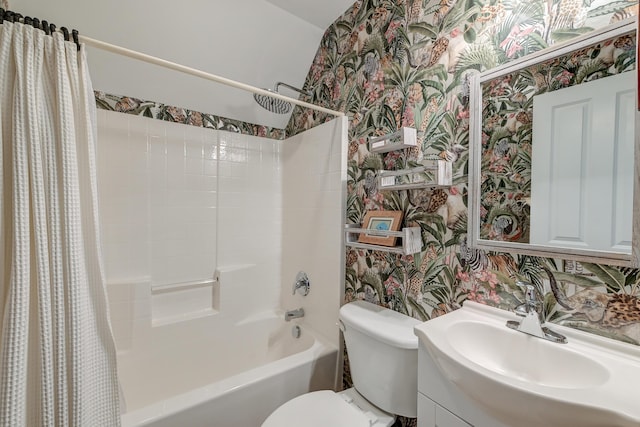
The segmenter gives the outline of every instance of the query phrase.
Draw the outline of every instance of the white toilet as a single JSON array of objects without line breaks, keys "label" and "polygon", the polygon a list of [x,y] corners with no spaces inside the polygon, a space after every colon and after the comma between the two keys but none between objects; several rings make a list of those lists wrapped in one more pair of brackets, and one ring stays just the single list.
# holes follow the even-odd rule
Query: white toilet
[{"label": "white toilet", "polygon": [[417,380],[418,340],[412,330],[420,321],[391,310],[363,301],[355,301],[341,307],[339,317],[347,349],[354,388],[337,393],[330,390],[312,392],[297,397],[283,404],[266,419],[261,427],[389,427],[395,422],[395,415],[417,417]]}]

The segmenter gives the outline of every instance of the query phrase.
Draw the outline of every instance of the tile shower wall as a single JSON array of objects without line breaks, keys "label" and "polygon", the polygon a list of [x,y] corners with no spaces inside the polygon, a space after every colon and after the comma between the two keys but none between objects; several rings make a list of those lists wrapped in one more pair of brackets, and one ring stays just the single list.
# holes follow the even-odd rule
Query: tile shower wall
[{"label": "tile shower wall", "polygon": [[129,119],[125,116],[98,112],[98,143],[97,150],[100,216],[103,225],[102,240],[106,275],[112,280],[118,281],[127,278],[149,276],[150,260],[148,254],[149,238],[148,215],[149,217],[147,169],[147,148],[146,129],[132,130],[133,137],[130,141]]},{"label": "tile shower wall", "polygon": [[[216,167],[217,141],[216,133],[197,128],[166,123],[158,126],[156,122],[144,120],[147,124],[148,150],[149,220],[150,228],[150,260],[151,282],[156,285],[193,281],[211,278],[216,263],[217,177]],[[137,126],[140,120],[130,120],[130,126]]]},{"label": "tile shower wall", "polygon": [[[346,140],[347,118],[339,118],[284,141],[282,150],[283,172],[283,221],[285,225],[283,232],[282,276],[283,280],[282,307],[289,309],[303,307],[305,311],[305,322],[334,342],[338,342],[338,330],[335,325],[341,298],[341,285],[344,275],[344,264],[341,260],[343,252],[343,231],[345,203],[346,169]],[[298,271],[307,272],[311,282],[310,294],[306,296],[292,295],[290,290]]]},{"label": "tile shower wall", "polygon": [[[221,300],[228,302],[226,309],[236,312],[279,307],[282,210],[281,203],[280,141],[174,123],[101,110],[98,114],[98,179],[105,268],[116,340],[120,350],[128,348],[136,331],[158,324],[214,313],[219,310]],[[214,281],[217,266],[227,275],[229,288],[221,298],[220,284]],[[251,286],[261,286],[261,291],[257,296]]]},{"label": "tile shower wall", "polygon": [[103,226],[103,245],[107,279],[114,281],[148,277],[153,286],[212,279],[216,263],[217,178],[217,133],[208,130],[101,111],[99,115],[99,137],[98,160],[100,207]]},{"label": "tile shower wall", "polygon": [[228,132],[220,132],[218,172],[219,186],[218,260],[218,266],[235,268],[244,278],[236,284],[234,290],[240,297],[232,299],[234,306],[229,309],[235,312],[254,313],[258,311],[278,308],[281,284],[280,263],[282,252],[282,183],[280,154],[282,141]]}]

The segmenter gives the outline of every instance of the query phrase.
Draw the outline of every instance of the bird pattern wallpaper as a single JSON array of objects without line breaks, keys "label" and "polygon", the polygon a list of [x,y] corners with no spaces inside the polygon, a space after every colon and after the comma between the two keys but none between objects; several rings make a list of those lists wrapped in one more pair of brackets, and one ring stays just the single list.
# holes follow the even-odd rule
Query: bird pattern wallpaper
[{"label": "bird pattern wallpaper", "polygon": [[285,139],[285,130],[240,121],[211,114],[205,113],[152,101],[138,99],[133,97],[112,94],[94,90],[97,108],[112,111],[140,116],[198,127],[202,127],[274,139]]},{"label": "bird pattern wallpaper", "polygon": [[480,238],[498,241],[529,243],[531,183],[531,169],[533,126],[533,101],[535,96],[574,86],[635,69],[636,45],[634,35],[623,35],[542,63],[489,81],[482,84],[482,101],[483,119],[481,132],[482,138],[480,221]]},{"label": "bird pattern wallpaper", "polygon": [[[469,76],[637,14],[637,1],[555,0],[359,0],[326,30],[303,88],[313,93],[311,102],[344,112],[349,116],[348,181],[347,222],[359,224],[369,210],[402,210],[405,226],[420,226],[424,251],[406,257],[382,251],[346,248],[345,302],[362,298],[425,321],[458,308],[468,299],[512,311],[524,298],[515,281],[525,280],[534,284],[544,295],[546,320],[640,346],[640,270],[507,253],[475,250],[467,244],[469,116]],[[520,136],[505,142],[496,134],[491,142],[495,158],[484,160],[495,169],[487,183],[499,189],[482,202],[488,218],[494,208],[525,217],[529,168],[525,160],[531,143]],[[375,170],[407,168],[426,158],[442,158],[453,162],[454,183],[450,188],[429,190],[378,191]],[[552,76],[546,80],[559,87],[581,81],[586,67],[590,77],[635,69],[635,39],[622,37],[605,43],[614,45],[617,62],[596,61],[604,46],[597,46],[575,58],[567,58],[571,66],[549,67]],[[487,90],[505,98],[513,110],[495,119],[495,129],[530,127],[531,118],[525,108],[527,91],[545,90],[533,80],[522,88],[523,74],[494,82]],[[404,125],[418,129],[419,147],[381,154],[368,152],[367,138],[391,133]],[[323,114],[296,108],[286,132],[294,134],[331,119]],[[507,229],[513,240],[526,237],[527,229]],[[489,137],[496,131],[485,129]]]}]

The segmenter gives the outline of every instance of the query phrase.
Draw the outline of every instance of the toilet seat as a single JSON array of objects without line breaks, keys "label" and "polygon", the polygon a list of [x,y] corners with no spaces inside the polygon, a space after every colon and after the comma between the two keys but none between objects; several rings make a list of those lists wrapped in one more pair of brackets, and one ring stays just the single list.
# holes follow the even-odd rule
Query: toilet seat
[{"label": "toilet seat", "polygon": [[283,404],[270,415],[261,426],[263,427],[281,427],[286,426],[309,427],[388,427],[394,422],[395,418],[379,409],[368,402],[353,389],[351,389],[338,393],[329,390],[325,390],[308,393],[297,397]]}]

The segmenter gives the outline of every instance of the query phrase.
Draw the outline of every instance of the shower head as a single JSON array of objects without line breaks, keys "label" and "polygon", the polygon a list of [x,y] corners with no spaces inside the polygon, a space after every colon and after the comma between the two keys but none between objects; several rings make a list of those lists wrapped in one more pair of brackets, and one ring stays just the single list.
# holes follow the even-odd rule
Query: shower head
[{"label": "shower head", "polygon": [[[292,103],[266,95],[258,94],[254,94],[255,101],[262,107],[271,112],[279,114],[286,114],[290,112],[292,108]],[[306,92],[282,82],[277,82],[273,90],[265,89],[269,92],[274,93],[278,93],[278,86],[284,86],[303,95],[309,96],[313,95],[309,92]]]},{"label": "shower head", "polygon": [[[286,101],[268,96],[269,95],[255,94],[253,95],[256,102],[262,107],[271,112],[279,114],[286,114],[290,112],[292,108],[292,104]],[[269,89],[264,89],[273,93],[278,93],[277,91],[273,91]]]}]

